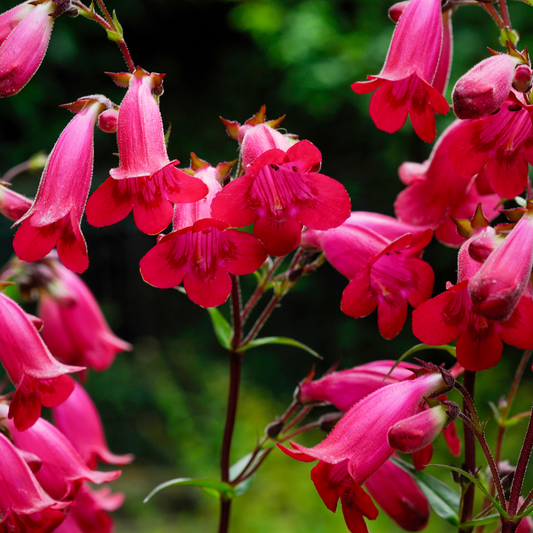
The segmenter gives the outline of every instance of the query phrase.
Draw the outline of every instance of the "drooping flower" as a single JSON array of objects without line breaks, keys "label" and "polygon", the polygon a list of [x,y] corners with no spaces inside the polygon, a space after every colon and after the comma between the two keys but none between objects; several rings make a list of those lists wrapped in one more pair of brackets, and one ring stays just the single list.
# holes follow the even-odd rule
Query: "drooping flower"
[{"label": "drooping flower", "polygon": [[378,505],[403,529],[407,531],[419,531],[425,528],[429,520],[430,510],[428,500],[410,475],[388,460],[366,481],[365,488]]},{"label": "drooping flower", "polygon": [[[387,228],[387,234],[393,236],[391,227],[396,223],[400,236],[392,240],[381,235],[358,222],[357,214],[352,214],[351,218],[339,227],[323,232],[305,231],[302,240],[302,245],[316,247],[324,252],[328,261],[340,272],[351,280],[344,291],[341,302],[341,308],[343,312],[355,318],[365,317],[378,308],[378,326],[382,335],[389,339],[397,335],[404,325],[407,315],[407,301],[415,308],[429,298],[433,287],[434,275],[430,266],[419,258],[423,248],[431,241],[432,234],[431,230],[417,229],[416,233],[404,233],[407,225],[391,218]],[[374,228],[379,229],[377,223]]]},{"label": "drooping flower", "polygon": [[74,390],[68,399],[52,410],[55,425],[69,440],[90,470],[96,468],[98,460],[108,464],[124,465],[130,463],[133,459],[133,455],[116,455],[110,452],[107,446],[101,421],[96,408],[89,395],[80,384],[76,383]]},{"label": "drooping flower", "polygon": [[47,161],[35,200],[31,208],[16,223],[21,225],[16,234],[13,243],[15,252],[20,259],[30,262],[43,258],[57,245],[59,258],[67,268],[79,273],[84,271],[88,266],[88,255],[86,243],[80,229],[81,221],[92,179],[93,163],[93,144],[94,128],[98,115],[107,107],[112,105],[104,96],[92,96],[82,98],[72,104],[65,106],[77,114],[62,132]]},{"label": "drooping flower", "polygon": [[480,172],[485,165],[488,179],[492,190],[504,198],[514,198],[524,191],[528,179],[529,163],[533,163],[533,125],[529,108],[525,107],[511,92],[510,98],[503,103],[498,112],[469,121],[464,121],[456,128],[451,136],[448,153],[451,167],[458,175],[469,178]]},{"label": "drooping flower", "polygon": [[468,291],[468,281],[480,270],[481,264],[471,258],[470,248],[477,240],[492,239],[495,234],[493,229],[489,227],[477,232],[461,246],[458,258],[458,282],[455,286],[448,282],[446,291],[420,305],[413,313],[413,332],[416,337],[428,345],[443,345],[457,339],[456,346],[457,360],[467,370],[478,371],[493,367],[500,360],[504,342],[520,349],[533,349],[533,301],[524,295],[507,321],[492,321],[473,313],[471,300]]},{"label": "drooping flower", "polygon": [[477,206],[481,202],[485,214],[490,221],[498,215],[499,196],[483,183],[484,174],[467,179],[453,170],[448,156],[450,143],[454,133],[461,128],[463,123],[457,120],[442,133],[434,146],[429,159],[423,163],[405,162],[399,167],[399,176],[407,188],[398,195],[394,205],[395,211],[399,219],[415,226],[434,229],[437,240],[451,246],[459,246],[465,239],[459,235],[451,216],[457,219],[470,219],[474,213]]},{"label": "drooping flower", "polygon": [[[9,432],[15,445],[18,448],[36,455],[41,459],[42,463],[35,476],[43,488],[52,498],[62,501],[74,499],[84,479],[97,484],[109,482],[117,478],[121,472],[117,471],[100,472],[90,469],[83,461],[67,438],[56,427],[40,417],[32,427],[24,431],[19,431],[10,420],[5,419],[0,422]],[[0,413],[7,411],[7,406],[0,405]]]},{"label": "drooping flower", "polygon": [[18,93],[30,80],[40,65],[46,52],[54,21],[52,15],[56,9],[56,4],[50,0],[36,3],[25,2],[0,15],[0,97],[6,97]]},{"label": "drooping flower", "polygon": [[48,533],[52,531],[65,519],[65,514],[60,511],[71,504],[55,500],[45,492],[24,460],[6,436],[0,433],[0,490],[1,494],[0,503],[0,531],[7,532]]},{"label": "drooping flower", "polygon": [[453,37],[452,18],[453,10],[449,9],[442,13],[443,35],[442,47],[435,77],[432,84],[434,88],[444,95],[448,85],[452,65],[453,47]]},{"label": "drooping flower", "polygon": [[133,210],[134,221],[140,230],[148,234],[156,234],[164,230],[172,220],[174,204],[196,202],[207,195],[207,188],[201,181],[175,168],[178,161],[169,159],[166,148],[162,120],[158,104],[153,93],[161,90],[164,74],[151,74],[138,67],[133,74],[122,73],[112,75],[113,79],[120,85],[128,87],[126,95],[119,108],[117,130],[120,161],[120,167],[110,170],[110,177],[90,197],[86,209],[87,219],[91,225],[99,227],[110,225],[122,220]]},{"label": "drooping flower", "polygon": [[60,363],[52,356],[42,340],[30,317],[12,300],[0,292],[0,359],[8,375],[16,387],[9,409],[9,418],[14,420],[16,427],[22,432],[33,425],[39,417],[41,412],[41,405],[48,407],[55,407],[67,399],[74,387],[74,381],[65,374],[83,370],[83,367],[69,366]]},{"label": "drooping flower", "polygon": [[300,461],[311,462],[318,459],[319,463],[313,468],[312,479],[319,494],[328,508],[334,512],[340,498],[344,516],[349,530],[353,533],[367,532],[363,516],[374,520],[379,513],[361,486],[385,463],[394,451],[389,445],[387,436],[390,428],[399,422],[416,414],[424,401],[424,397],[446,391],[453,383],[453,378],[447,374],[436,372],[430,372],[415,379],[402,381],[382,387],[359,402],[343,417],[324,441],[313,448],[308,448],[292,442],[292,451],[278,444],[278,447],[288,455]]},{"label": "drooping flower", "polygon": [[497,111],[509,95],[513,82],[515,69],[521,61],[516,55],[506,54],[497,54],[483,60],[458,79],[452,94],[454,112],[459,119],[473,119],[488,115]]},{"label": "drooping flower", "polygon": [[103,371],[111,365],[116,354],[122,351],[130,351],[133,346],[114,335],[107,323],[92,293],[80,277],[66,268],[56,261],[49,261],[54,277],[40,293],[38,308],[38,314],[43,321],[42,337],[53,355],[64,363],[93,368],[98,371]]},{"label": "drooping flower", "polygon": [[113,522],[111,518],[107,513],[118,509],[122,504],[125,496],[121,493],[112,493],[107,487],[97,490],[92,490],[88,484],[84,482],[77,493],[74,501],[74,505],[70,508],[66,518],[62,524],[55,531],[55,533],[112,533],[113,529]]},{"label": "drooping flower", "polygon": [[336,227],[346,220],[350,213],[350,199],[344,187],[334,179],[312,171],[321,161],[321,153],[310,141],[299,141],[285,152],[278,149],[269,150],[260,155],[249,168],[247,174],[231,182],[220,191],[213,201],[211,208],[211,217],[223,220],[232,226],[241,227],[254,223],[254,235],[264,243],[268,253],[275,256],[283,256],[296,249],[300,243],[302,225],[319,230],[324,230]]},{"label": "drooping flower", "polygon": [[204,307],[212,307],[220,305],[228,298],[232,284],[230,274],[242,275],[254,272],[262,265],[267,256],[264,246],[252,235],[229,228],[227,223],[210,217],[211,201],[220,189],[221,170],[228,171],[227,165],[220,165],[216,168],[209,165],[199,167],[194,174],[210,189],[206,199],[190,205],[177,206],[175,210],[173,231],[159,238],[157,244],[142,259],[140,263],[141,275],[146,282],[158,288],[170,288],[178,285],[183,281],[187,294],[193,302]]},{"label": "drooping flower", "polygon": [[412,0],[403,12],[395,29],[384,67],[378,75],[367,76],[371,81],[352,83],[352,88],[358,95],[375,91],[370,103],[370,115],[378,128],[387,132],[392,133],[400,129],[409,115],[415,131],[420,138],[427,142],[432,142],[436,135],[436,129],[434,113],[446,114],[450,107],[443,95],[432,85],[436,74],[442,45],[443,35],[440,0]]},{"label": "drooping flower", "polygon": [[529,285],[533,262],[533,219],[529,214],[525,214],[502,243],[492,252],[476,274],[468,280],[468,291],[472,304],[472,312],[489,320],[502,321],[508,320],[516,308]]}]

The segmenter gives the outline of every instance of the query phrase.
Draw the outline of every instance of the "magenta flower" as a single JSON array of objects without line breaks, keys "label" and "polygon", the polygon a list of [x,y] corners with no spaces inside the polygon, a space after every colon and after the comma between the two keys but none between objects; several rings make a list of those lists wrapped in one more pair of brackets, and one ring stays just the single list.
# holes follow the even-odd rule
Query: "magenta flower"
[{"label": "magenta flower", "polygon": [[329,177],[310,171],[321,162],[321,153],[310,141],[300,141],[285,152],[278,149],[268,150],[258,157],[245,175],[231,182],[220,191],[213,201],[211,211],[213,218],[220,219],[235,227],[244,227],[255,222],[253,234],[264,243],[268,253],[275,256],[283,256],[293,251],[300,244],[302,225],[319,230],[324,230],[336,227],[346,220],[350,213],[350,199],[344,187],[338,182]]},{"label": "magenta flower", "polygon": [[300,461],[309,462],[319,459],[319,464],[312,470],[312,478],[319,494],[328,508],[334,512],[339,498],[341,500],[344,517],[349,530],[353,533],[367,532],[363,517],[375,519],[378,513],[374,505],[361,487],[385,462],[394,453],[388,442],[388,431],[397,423],[416,414],[424,403],[424,397],[448,390],[451,385],[449,376],[438,372],[431,372],[417,378],[398,382],[381,388],[366,397],[352,407],[323,442],[311,449],[292,442],[293,451],[277,444],[286,454]]},{"label": "magenta flower", "polygon": [[[120,475],[120,471],[99,472],[88,468],[67,438],[56,428],[44,419],[40,418],[31,428],[24,431],[18,431],[10,420],[3,420],[2,425],[8,429],[14,444],[17,448],[36,455],[43,461],[35,476],[45,491],[53,498],[60,501],[72,501],[81,486],[83,479],[98,484],[112,481]],[[7,406],[0,406],[2,412],[7,410]]]},{"label": "magenta flower", "polygon": [[77,114],[62,132],[47,161],[34,203],[27,213],[15,223],[22,224],[15,236],[13,243],[15,252],[20,259],[30,262],[41,259],[57,245],[58,256],[66,267],[78,273],[83,272],[88,266],[88,255],[86,243],[80,228],[82,216],[92,180],[93,160],[93,142],[94,126],[98,116],[110,103],[106,98],[99,96],[81,98],[77,102],[65,106]]},{"label": "magenta flower", "polygon": [[158,105],[153,92],[160,91],[164,74],[151,74],[138,67],[133,74],[112,74],[113,79],[120,85],[127,86],[128,90],[120,106],[118,116],[117,132],[120,160],[120,166],[110,171],[110,177],[89,198],[86,211],[88,221],[91,225],[99,227],[110,225],[122,220],[133,210],[134,221],[140,230],[148,234],[156,234],[162,231],[170,224],[173,214],[173,204],[195,202],[206,196],[208,190],[201,181],[175,168],[178,160],[170,161],[166,150],[162,120]]},{"label": "magenta flower", "polygon": [[533,348],[533,301],[524,295],[507,321],[492,321],[473,313],[472,302],[468,293],[468,281],[480,270],[481,264],[470,257],[470,248],[479,240],[494,237],[494,230],[488,228],[475,234],[463,244],[459,252],[458,263],[458,283],[454,286],[447,283],[447,291],[427,301],[413,311],[413,334],[424,343],[436,346],[446,344],[457,339],[456,346],[457,360],[465,369],[475,371],[488,369],[496,365],[501,357],[503,346],[502,341],[523,350]]},{"label": "magenta flower", "polygon": [[11,299],[0,292],[0,359],[8,375],[16,387],[9,409],[9,418],[14,420],[16,427],[22,432],[33,425],[39,417],[41,412],[41,405],[48,407],[55,407],[67,399],[74,387],[74,381],[64,374],[81,371],[83,367],[70,366],[64,365],[55,360],[43,342],[29,316]]},{"label": "magenta flower", "polygon": [[330,373],[317,380],[305,380],[299,384],[297,396],[300,403],[305,404],[319,402],[326,402],[332,404],[341,411],[346,412],[356,403],[369,394],[387,385],[412,377],[413,373],[411,369],[421,368],[409,363],[401,363],[390,372],[396,361],[381,360],[365,364],[349,369]]},{"label": "magenta flower", "polygon": [[446,91],[448,84],[452,65],[453,47],[452,10],[450,9],[442,13],[443,35],[442,47],[436,73],[432,85],[434,88],[444,95]]},{"label": "magenta flower", "polygon": [[112,363],[116,354],[122,351],[130,351],[132,346],[119,338],[111,331],[93,295],[81,278],[64,267],[56,260],[51,265],[56,278],[49,283],[49,291],[41,290],[38,306],[38,314],[44,322],[42,337],[53,355],[65,363],[93,368],[98,371],[102,371],[108,368]]},{"label": "magenta flower", "polygon": [[405,162],[399,168],[400,179],[408,187],[398,195],[394,207],[398,218],[415,226],[433,229],[438,240],[449,246],[459,246],[465,239],[458,234],[451,216],[457,219],[470,219],[474,213],[477,206],[481,202],[485,214],[490,221],[499,215],[498,206],[501,198],[488,187],[484,187],[483,174],[467,180],[453,170],[448,155],[451,141],[455,132],[462,128],[462,121],[454,121],[441,135],[434,146],[429,159],[423,163]]},{"label": "magenta flower", "polygon": [[473,119],[482,117],[496,112],[507,98],[512,86],[515,69],[521,61],[518,57],[508,54],[497,54],[486,59],[477,64],[460,78],[457,82],[452,93],[453,107],[456,116],[461,119]]},{"label": "magenta flower", "polygon": [[[397,223],[398,232],[401,236],[391,240],[358,223],[357,213],[339,227],[321,233],[308,230],[303,234],[303,246],[313,246],[323,250],[328,260],[334,267],[351,280],[344,291],[341,302],[341,308],[343,312],[355,318],[365,317],[378,308],[378,325],[381,333],[387,340],[397,335],[404,325],[407,315],[407,301],[415,308],[429,298],[433,287],[434,275],[430,266],[419,258],[423,248],[431,241],[432,231],[420,229],[416,234],[404,232],[407,225],[389,217],[390,223],[385,225],[387,234],[394,237],[391,227]],[[373,228],[378,229],[378,225],[374,223]]]},{"label": "magenta flower", "polygon": [[84,482],[77,493],[74,503],[70,509],[65,520],[55,531],[55,533],[113,533],[113,522],[107,512],[116,510],[121,506],[124,500],[124,495],[120,493],[111,494],[110,490],[106,487],[102,488],[97,491],[92,490],[88,484]]},{"label": "magenta flower", "polygon": [[98,460],[108,464],[124,465],[130,463],[133,459],[133,455],[116,455],[110,452],[107,446],[101,421],[96,408],[89,395],[80,384],[76,383],[74,390],[67,400],[53,409],[53,416],[55,425],[69,440],[87,466],[91,469],[96,468]]},{"label": "magenta flower", "polygon": [[494,192],[505,198],[513,198],[524,191],[528,179],[529,163],[533,163],[533,125],[529,110],[518,104],[518,100],[511,99],[504,102],[497,113],[489,115],[470,121],[464,121],[454,131],[450,140],[448,153],[451,166],[454,171],[465,178],[470,178],[482,170],[485,165],[490,186]]},{"label": "magenta flower", "polygon": [[40,65],[46,52],[54,21],[54,17],[50,16],[55,11],[57,6],[51,0],[47,0],[32,7],[32,3],[26,2],[0,15],[0,97],[6,97],[18,93],[30,80]]},{"label": "magenta flower", "polygon": [[530,215],[525,214],[502,243],[492,252],[476,274],[468,280],[468,291],[472,304],[472,312],[489,320],[502,321],[508,320],[518,305],[528,286],[533,265],[533,221]]},{"label": "magenta flower", "polygon": [[392,133],[400,129],[409,114],[414,130],[421,139],[427,142],[432,142],[436,135],[436,129],[434,113],[446,114],[450,107],[443,95],[432,85],[436,74],[442,45],[443,35],[440,0],[412,0],[403,12],[395,29],[384,67],[378,75],[368,77],[371,81],[352,83],[352,88],[358,95],[376,91],[370,102],[370,115],[378,128],[387,132]]},{"label": "magenta flower", "polygon": [[29,210],[32,205],[32,200],[12,190],[9,184],[4,182],[0,181],[0,213],[9,219],[15,221],[19,219]]},{"label": "magenta flower", "polygon": [[388,515],[403,529],[407,531],[419,531],[425,528],[429,520],[430,510],[428,501],[411,476],[393,463],[389,459],[365,482],[365,488],[375,501],[383,510]]},{"label": "magenta flower", "polygon": [[0,500],[0,531],[5,532],[46,533],[53,531],[65,519],[65,514],[60,511],[71,504],[67,502],[61,502],[52,498],[45,492],[24,460],[6,436],[0,433],[0,455],[1,459],[0,478],[0,489],[2,496]]}]

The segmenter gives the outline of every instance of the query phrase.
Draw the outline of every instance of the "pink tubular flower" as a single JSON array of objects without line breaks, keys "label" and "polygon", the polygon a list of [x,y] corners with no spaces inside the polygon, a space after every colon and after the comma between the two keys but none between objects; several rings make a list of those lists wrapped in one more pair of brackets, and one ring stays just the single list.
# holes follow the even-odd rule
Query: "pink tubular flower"
[{"label": "pink tubular flower", "polygon": [[51,0],[39,1],[28,13],[33,4],[29,2],[23,3],[0,16],[0,97],[6,97],[18,93],[30,80],[40,65],[46,52],[54,21],[52,14],[57,7]]},{"label": "pink tubular flower", "polygon": [[365,483],[365,487],[368,492],[385,513],[389,516],[403,529],[407,531],[419,531],[425,528],[429,520],[430,510],[428,501],[411,476],[390,461],[386,461]]},{"label": "pink tubular flower", "polygon": [[93,295],[81,278],[64,267],[59,262],[55,261],[51,265],[56,278],[50,283],[51,291],[44,290],[40,291],[38,314],[44,323],[42,337],[53,355],[65,363],[93,368],[98,371],[102,371],[108,368],[113,361],[116,354],[122,351],[130,351],[132,346],[119,338],[111,331]]},{"label": "pink tubular flower", "polygon": [[313,448],[308,448],[292,442],[293,451],[278,444],[278,447],[288,455],[300,461],[311,462],[318,459],[319,463],[313,468],[312,478],[319,494],[328,508],[334,511],[340,497],[346,524],[352,533],[367,532],[363,517],[375,519],[378,513],[374,505],[361,487],[385,462],[392,455],[393,450],[389,445],[387,436],[390,428],[399,422],[416,414],[422,405],[424,398],[440,391],[445,392],[451,385],[449,375],[438,372],[429,372],[415,379],[406,380],[383,387],[366,397],[351,408],[324,441]]},{"label": "pink tubular flower", "polygon": [[0,500],[0,531],[5,532],[46,533],[53,531],[64,520],[65,514],[60,511],[71,504],[68,502],[61,502],[53,499],[45,492],[24,460],[10,441],[0,432],[0,491],[2,496]]},{"label": "pink tubular flower", "polygon": [[343,293],[341,308],[343,312],[355,318],[360,318],[366,316],[378,308],[378,323],[381,334],[388,339],[397,335],[404,325],[407,315],[407,301],[415,308],[429,298],[433,287],[434,275],[430,266],[419,258],[423,248],[430,242],[432,234],[430,230],[419,229],[417,233],[404,233],[407,225],[389,217],[390,223],[386,230],[388,235],[394,236],[390,226],[397,225],[399,237],[391,240],[358,223],[357,214],[353,214],[350,218],[338,228],[319,233],[307,230],[303,235],[302,244],[323,250],[328,260],[334,267],[351,280]]},{"label": "pink tubular flower", "polygon": [[530,215],[525,214],[502,243],[492,252],[476,274],[468,282],[468,291],[472,304],[472,312],[489,320],[504,321],[508,320],[518,305],[529,283],[533,264],[533,219]]},{"label": "pink tubular flower", "polygon": [[379,129],[392,133],[400,129],[409,115],[415,131],[423,141],[432,142],[436,135],[436,129],[434,113],[446,114],[449,108],[445,98],[432,84],[436,74],[442,45],[443,35],[440,0],[412,0],[403,12],[395,29],[384,67],[378,75],[368,77],[371,81],[352,83],[352,89],[359,94],[369,93],[377,89],[370,102],[370,115]]},{"label": "pink tubular flower", "polygon": [[344,187],[334,179],[312,171],[321,162],[321,153],[310,141],[300,141],[285,152],[278,149],[269,150],[260,155],[249,169],[249,173],[231,182],[220,191],[213,201],[211,208],[212,217],[223,220],[232,226],[244,227],[255,222],[253,234],[264,243],[268,253],[275,256],[283,256],[295,250],[300,244],[302,225],[318,230],[324,230],[336,227],[346,220],[350,213],[350,199]]},{"label": "pink tubular flower", "polygon": [[[37,455],[42,461],[41,468],[34,474],[42,487],[52,498],[62,501],[70,501],[74,499],[77,492],[81,486],[83,479],[98,484],[112,481],[120,475],[120,471],[103,472],[92,470],[87,467],[72,445],[62,433],[46,420],[39,418],[37,422],[30,428],[24,431],[18,431],[10,420],[4,420],[0,423],[8,429],[15,445],[22,450]],[[7,407],[0,406],[2,411],[7,411]]]},{"label": "pink tubular flower", "polygon": [[15,236],[13,244],[15,252],[20,259],[30,262],[43,258],[57,245],[58,255],[66,267],[78,273],[83,272],[88,266],[88,255],[86,243],[80,228],[82,216],[92,180],[93,160],[93,142],[94,126],[98,116],[111,103],[103,96],[90,96],[79,99],[76,103],[64,105],[77,114],[62,132],[47,161],[34,203],[24,216],[15,223],[22,224]]},{"label": "pink tubular flower", "polygon": [[53,416],[55,425],[69,440],[88,467],[92,469],[96,468],[98,460],[108,464],[124,465],[130,463],[133,459],[133,455],[116,455],[110,452],[107,446],[101,421],[96,408],[90,397],[81,385],[76,383],[74,391],[66,401],[53,409]]},{"label": "pink tubular flower", "polygon": [[476,241],[494,237],[494,230],[488,228],[477,233],[463,244],[459,252],[458,265],[458,283],[454,286],[448,283],[446,291],[422,304],[413,313],[413,332],[416,337],[428,345],[444,345],[456,339],[457,360],[465,369],[475,371],[488,369],[497,364],[501,356],[503,346],[502,341],[523,350],[533,348],[533,301],[525,296],[521,298],[518,305],[507,321],[488,320],[472,312],[472,302],[468,293],[468,282],[478,271],[481,265],[470,257],[470,248]]},{"label": "pink tubular flower", "polygon": [[398,218],[415,226],[434,229],[437,240],[449,246],[459,246],[465,239],[458,234],[451,216],[457,219],[470,219],[474,213],[477,206],[480,202],[489,221],[499,215],[498,207],[501,198],[482,185],[482,175],[467,179],[453,171],[448,154],[451,140],[455,132],[462,127],[462,122],[457,120],[442,133],[434,146],[429,159],[423,163],[405,162],[399,168],[400,179],[408,187],[398,195],[394,207]]},{"label": "pink tubular flower", "polygon": [[533,126],[530,111],[517,103],[518,100],[511,99],[504,102],[497,113],[485,116],[478,119],[463,122],[454,131],[450,141],[448,153],[451,166],[454,171],[465,178],[470,178],[482,170],[485,165],[490,186],[494,192],[505,198],[513,198],[524,191],[528,178],[528,163],[533,163]]},{"label": "pink tubular flower", "polygon": [[450,9],[442,13],[443,35],[443,42],[436,73],[432,84],[434,88],[444,95],[446,91],[448,84],[452,65],[453,47],[452,10]]},{"label": "pink tubular flower", "polygon": [[19,430],[23,431],[32,426],[40,416],[41,410],[41,404],[47,407],[55,407],[67,399],[74,387],[74,381],[64,374],[81,371],[84,367],[66,366],[54,359],[43,342],[29,316],[11,299],[0,292],[0,358],[8,375],[16,387],[9,409],[9,419],[14,418],[15,425]]},{"label": "pink tubular flower", "polygon": [[412,377],[413,373],[410,369],[418,369],[417,365],[402,362],[391,371],[396,361],[383,360],[369,363],[345,370],[332,372],[317,380],[305,380],[299,384],[297,398],[303,404],[318,402],[327,402],[332,404],[341,411],[346,412],[356,403],[369,394],[384,386]]},{"label": "pink tubular flower", "polygon": [[209,191],[205,199],[190,205],[176,206],[172,233],[159,237],[157,245],[144,256],[140,263],[141,275],[146,282],[158,288],[170,288],[178,285],[183,281],[187,294],[193,302],[204,307],[212,307],[220,305],[225,302],[231,291],[231,278],[229,274],[242,275],[254,272],[263,264],[267,256],[264,246],[252,235],[229,228],[229,224],[209,217],[212,199],[220,189],[221,171],[229,171],[228,164],[222,164],[215,168],[209,165],[199,167],[194,174],[208,187]]},{"label": "pink tubular flower", "polygon": [[30,208],[33,202],[28,198],[12,190],[8,183],[0,181],[0,211],[4,216],[13,221],[20,219]]},{"label": "pink tubular flower", "polygon": [[112,533],[113,529],[113,522],[107,512],[116,510],[121,506],[124,500],[124,495],[120,493],[111,494],[110,490],[105,487],[97,491],[92,490],[88,484],[84,482],[77,493],[74,504],[70,509],[65,520],[55,531],[55,533]]},{"label": "pink tubular flower", "polygon": [[498,110],[508,96],[512,86],[515,69],[520,62],[518,57],[508,54],[497,54],[486,59],[477,64],[460,78],[457,82],[452,93],[453,107],[456,116],[461,119],[473,119],[488,115]]},{"label": "pink tubular flower", "polygon": [[153,93],[161,89],[164,74],[151,74],[138,67],[133,74],[112,74],[113,79],[120,85],[128,87],[126,95],[120,106],[118,116],[117,132],[120,160],[120,166],[110,171],[110,177],[89,198],[86,211],[88,221],[91,225],[99,227],[110,225],[123,219],[133,210],[134,221],[140,230],[148,234],[156,234],[162,231],[170,224],[173,214],[173,204],[195,202],[207,195],[207,188],[201,181],[175,168],[178,160],[170,161],[166,150],[162,120],[158,105]]}]

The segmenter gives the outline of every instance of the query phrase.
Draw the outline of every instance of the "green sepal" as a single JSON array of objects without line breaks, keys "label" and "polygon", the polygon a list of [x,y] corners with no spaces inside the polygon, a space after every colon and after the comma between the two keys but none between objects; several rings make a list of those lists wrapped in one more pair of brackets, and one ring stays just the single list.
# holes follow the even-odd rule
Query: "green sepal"
[{"label": "green sepal", "polygon": [[479,479],[467,472],[457,467],[449,465],[436,464],[432,464],[427,467],[438,467],[448,469],[452,471],[456,472],[460,474],[469,480],[477,486],[493,504],[503,518],[510,518],[506,511],[502,508],[500,504],[490,493]]},{"label": "green sepal", "polygon": [[206,308],[210,316],[215,334],[221,346],[226,349],[230,349],[231,345],[230,344],[233,333],[232,329],[230,324],[216,307]]},{"label": "green sepal", "polygon": [[[517,31],[510,28],[503,28],[501,31],[499,41],[501,45],[505,47],[507,42],[512,43],[510,44],[515,45],[519,40],[519,34]],[[530,4],[530,1],[525,2]]]},{"label": "green sepal", "polygon": [[277,336],[273,337],[265,337],[254,340],[239,348],[238,352],[243,352],[256,347],[265,345],[270,344],[276,344],[287,345],[302,349],[317,358],[322,359],[322,357],[315,351],[306,345],[300,342],[290,338],[284,337]]},{"label": "green sepal", "polygon": [[435,349],[447,351],[451,355],[456,358],[456,347],[451,345],[445,345],[437,346],[427,345],[422,343],[412,347],[401,355],[400,357],[392,367],[388,373],[384,378],[384,380],[389,376],[398,365],[408,357],[419,351],[427,349]]},{"label": "green sepal", "polygon": [[197,486],[203,489],[207,493],[216,497],[222,497],[225,499],[231,499],[235,497],[235,491],[232,486],[227,483],[218,480],[210,479],[176,478],[162,483],[152,490],[143,501],[143,503],[147,503],[155,494],[168,487],[176,485],[180,485]]},{"label": "green sepal", "polygon": [[416,469],[410,464],[397,457],[391,457],[392,462],[401,468],[412,477],[426,497],[430,505],[437,515],[444,519],[457,528],[460,521],[459,517],[460,495],[451,488],[436,478]]},{"label": "green sepal", "polygon": [[107,35],[108,39],[114,42],[118,42],[117,43],[122,41],[122,35],[117,32],[109,30],[106,30]]},{"label": "green sepal", "polygon": [[123,29],[117,18],[116,12],[114,9],[112,17],[114,24],[118,34],[120,34],[122,40],[124,34]]}]

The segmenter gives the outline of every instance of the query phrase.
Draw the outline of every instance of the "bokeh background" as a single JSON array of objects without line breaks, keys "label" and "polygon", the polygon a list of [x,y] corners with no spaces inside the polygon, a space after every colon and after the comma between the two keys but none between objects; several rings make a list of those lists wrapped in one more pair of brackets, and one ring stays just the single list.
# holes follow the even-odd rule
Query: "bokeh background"
[{"label": "bokeh background", "polygon": [[[368,116],[369,96],[354,95],[349,84],[381,70],[394,27],[386,16],[390,1],[370,0],[108,0],[108,7],[116,10],[135,63],[149,71],[166,73],[161,108],[165,125],[172,125],[168,154],[188,167],[190,151],[213,164],[237,158],[237,145],[226,133],[219,116],[242,123],[266,104],[269,119],[286,114],[283,128],[315,143],[323,155],[322,172],[344,183],[351,196],[353,209],[393,215],[393,201],[402,188],[396,170],[403,161],[424,161],[432,148],[417,138],[409,124],[392,136],[376,129]],[[137,459],[112,486],[128,495],[124,507],[115,513],[117,533],[150,533],[216,531],[218,503],[195,487],[169,488],[143,506],[142,500],[154,486],[173,477],[216,477],[227,393],[227,361],[212,332],[208,315],[176,290],[158,290],[143,283],[138,272],[138,260],[156,243],[154,238],[139,233],[130,217],[113,227],[98,229],[82,225],[89,245],[90,267],[83,277],[99,300],[115,333],[134,344],[134,352],[119,355],[109,371],[90,375],[87,386],[101,412],[111,449],[116,453],[134,452]],[[245,358],[243,384],[233,459],[246,455],[267,424],[284,411],[296,385],[315,364],[319,375],[338,360],[342,369],[376,359],[395,359],[417,342],[407,325],[393,342],[380,338],[375,315],[356,321],[340,313],[339,301],[347,280],[326,264],[316,273],[303,279],[265,327],[264,334],[289,336],[306,343],[324,357],[321,362],[291,347],[272,346],[249,351]],[[71,115],[57,106],[87,94],[102,93],[119,104],[125,93],[104,72],[126,71],[121,55],[99,26],[85,19],[58,18],[47,54],[36,76],[19,95],[0,101],[0,175],[40,150],[49,152]],[[234,503],[233,532],[340,532],[346,530],[340,512],[333,516],[322,504],[309,478],[310,467],[274,451],[256,478],[253,489]],[[455,58],[450,84],[488,54],[486,46],[502,51],[497,28],[479,6],[466,6],[454,14]],[[489,401],[496,402],[507,390],[520,352],[506,347],[501,365],[478,378],[479,405],[483,416],[490,415]],[[456,251],[432,242],[425,255],[436,271],[435,294],[442,291],[447,280],[455,282]],[[108,169],[117,166],[115,137],[96,131],[94,189],[108,177]],[[520,2],[511,2],[511,18],[522,36],[521,46],[530,44],[533,8]],[[12,253],[10,221],[0,221],[0,259],[5,263]],[[525,426],[520,424],[511,430],[505,450],[511,461],[516,460]],[[34,196],[40,175],[24,174],[15,179],[15,190]],[[516,412],[529,409],[532,384],[529,371],[515,408]],[[398,530],[382,513],[372,531]],[[461,463],[461,459],[453,459],[440,442],[435,461]],[[423,353],[436,363],[453,363],[439,351]],[[434,516],[430,531],[448,531],[451,527]],[[300,440],[312,446],[324,437],[317,430]],[[440,133],[452,119],[451,114],[436,119]],[[15,6],[16,0],[0,0],[1,11]]]}]

